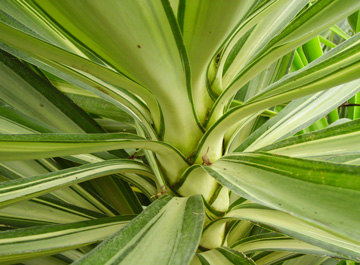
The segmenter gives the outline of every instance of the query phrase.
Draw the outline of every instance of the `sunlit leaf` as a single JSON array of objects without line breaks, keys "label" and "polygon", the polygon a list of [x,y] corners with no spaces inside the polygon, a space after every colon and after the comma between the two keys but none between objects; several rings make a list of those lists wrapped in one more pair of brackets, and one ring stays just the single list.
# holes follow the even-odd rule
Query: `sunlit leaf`
[{"label": "sunlit leaf", "polygon": [[86,256],[73,264],[141,264],[145,259],[147,264],[159,264],[184,265],[189,264],[197,248],[201,233],[204,220],[203,209],[201,198],[198,196],[187,198],[172,198],[169,196],[163,196],[149,207],[128,225],[105,241]]}]

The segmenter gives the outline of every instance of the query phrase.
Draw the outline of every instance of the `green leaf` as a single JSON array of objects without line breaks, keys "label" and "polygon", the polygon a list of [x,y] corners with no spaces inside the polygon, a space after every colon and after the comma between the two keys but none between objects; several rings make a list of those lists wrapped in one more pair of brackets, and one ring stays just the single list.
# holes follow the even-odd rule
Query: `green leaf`
[{"label": "green leaf", "polygon": [[[32,205],[31,209],[34,211],[36,208],[36,215],[35,220],[39,220],[39,219],[45,223],[56,223],[73,222],[77,220],[85,220],[98,218],[106,216],[100,213],[83,208],[67,203],[55,199],[51,199],[46,196],[42,196],[38,198],[33,198],[28,205]],[[1,209],[0,214],[2,217],[2,223],[14,227],[22,227],[21,222],[24,221],[25,217],[30,220],[34,218],[35,214],[31,214],[31,210],[29,211],[23,211],[21,215],[19,212],[17,217],[11,215],[11,212],[14,212],[18,209],[22,209],[22,207],[19,203],[15,205],[11,205],[12,209]],[[50,211],[51,216],[47,218],[44,217],[43,214],[49,214]]]},{"label": "green leaf", "polygon": [[[267,86],[283,77],[289,69],[293,54],[289,52],[289,54],[285,56],[276,62],[270,65],[263,71],[249,82],[245,92],[241,92],[245,94],[243,100],[245,102],[249,100],[256,95],[263,91]],[[245,90],[245,87],[241,89],[241,90]]]},{"label": "green leaf", "polygon": [[327,114],[360,90],[360,81],[356,80],[346,84],[302,98],[297,99],[288,104],[279,114],[265,123],[261,127],[242,143],[239,147],[235,149],[236,152],[245,151],[253,151],[270,144],[290,136],[313,123],[320,118]]},{"label": "green leaf", "polygon": [[139,136],[125,133],[118,133],[114,134],[68,134],[14,135],[0,135],[0,161],[26,159],[34,159],[39,158],[61,156],[92,153],[96,152],[128,148],[141,148],[148,149],[155,152],[158,156],[161,163],[166,163],[171,169],[168,175],[170,182],[175,182],[180,176],[183,170],[187,167],[189,162],[186,159],[180,152],[164,142],[149,141]]},{"label": "green leaf", "polygon": [[307,59],[309,62],[309,63],[315,60],[323,55],[323,52],[319,37],[320,36],[316,36],[316,37],[306,43],[302,46],[303,49]]},{"label": "green leaf", "polygon": [[[290,238],[282,236],[276,236],[272,239],[268,237],[269,234],[262,234],[240,238],[235,242],[229,246],[247,254],[251,252],[255,252],[261,249],[281,251],[286,251],[287,246],[289,248],[295,247],[291,251],[296,252],[320,255],[328,255],[342,258],[346,257],[355,260],[359,258],[360,250],[358,242],[349,240],[334,233],[325,231],[302,220],[289,214],[262,206],[254,203],[247,202],[233,208],[225,216],[210,223],[204,230],[203,236],[201,244],[206,247],[212,245],[211,232],[215,231],[225,223],[234,220],[243,220],[252,222],[266,228],[292,237],[297,240],[291,242]],[[280,240],[279,244],[276,243],[279,238]],[[294,250],[297,246],[299,251]]]},{"label": "green leaf", "polygon": [[10,262],[13,263],[17,261],[21,261],[32,258],[37,257],[50,255],[85,246],[103,240],[126,225],[135,216],[115,216],[117,217],[101,218],[94,220],[75,223],[64,224],[25,228],[2,232],[0,232],[0,263]]},{"label": "green leaf", "polygon": [[[48,43],[23,33],[10,27],[5,24],[0,24],[3,29],[1,33],[7,31],[7,36],[12,36],[11,40],[7,38],[6,43],[12,43],[16,48],[10,47],[1,43],[0,46],[5,50],[60,77],[65,80],[89,91],[125,110],[130,115],[135,119],[141,120],[149,135],[156,139],[153,134],[152,129],[148,123],[152,120],[147,108],[141,100],[133,94],[122,87],[126,87],[130,91],[136,91],[149,105],[154,113],[158,113],[159,111],[152,95],[142,87],[126,77],[109,69],[53,46]],[[26,53],[31,53],[31,59]]]},{"label": "green leaf", "polygon": [[0,100],[0,132],[5,134],[26,133],[43,132],[48,133],[55,132],[59,132],[61,131],[47,124],[35,119],[34,118],[23,113],[15,109],[4,102]]},{"label": "green leaf", "polygon": [[26,1],[14,1],[4,0],[2,3],[2,11],[12,17],[13,19],[19,23],[13,23],[12,26],[25,32],[55,45],[71,52],[92,60],[104,65],[104,63],[81,44],[77,42],[73,36],[69,36],[63,28],[53,20],[49,19],[43,11],[34,2]]},{"label": "green leaf", "polygon": [[320,84],[329,88],[358,78],[354,74],[355,68],[358,68],[359,56],[360,34],[358,34],[347,41],[339,45],[307,66],[296,72],[288,75],[286,77],[271,85],[262,93],[251,100],[253,102],[283,93],[289,93],[300,92],[296,90],[301,86],[303,90],[308,89],[312,86],[313,92],[318,92],[314,88],[320,85]]},{"label": "green leaf", "polygon": [[360,167],[335,164],[260,153],[235,153],[224,157],[204,168],[221,183],[239,195],[269,207],[286,212],[325,230],[337,233],[350,241],[360,242],[360,233],[358,229],[358,221],[360,214],[358,206],[360,196]]},{"label": "green leaf", "polygon": [[[48,111],[44,106],[40,108],[45,114],[46,119],[57,121],[60,125],[74,122],[64,114],[72,114],[76,122],[85,129],[90,130],[95,130],[95,132],[104,131],[98,125],[91,127],[94,122],[85,112],[79,110],[71,101],[58,91],[46,80],[41,79],[33,72],[28,69],[15,58],[8,55],[4,57],[9,59],[10,63],[19,62],[12,65],[16,72],[21,72],[24,78],[24,82],[29,82],[33,85],[32,90],[27,86],[22,86],[21,82],[14,88],[7,88],[14,91],[6,94],[24,94],[23,89],[28,89],[26,93],[30,93],[25,101],[32,97],[36,101],[42,98],[42,93],[50,99],[48,103],[51,107],[52,105],[60,107],[58,111]],[[114,205],[122,213],[129,213],[138,212],[142,209],[140,205],[133,207],[121,207],[131,202],[131,196],[128,196],[129,200],[124,199],[123,193],[131,195],[131,188],[126,184],[120,180],[113,182],[110,176],[109,178],[93,181],[92,186],[98,190],[103,191],[105,187],[98,188],[102,185],[107,187],[103,198]],[[5,108],[4,113],[6,120],[11,125],[17,124],[22,130],[15,130],[12,126],[3,126],[3,129],[10,130],[14,133],[19,133],[22,131],[25,133],[40,132],[59,132],[59,129],[53,128],[49,126],[42,126],[41,122],[34,122],[33,118],[9,108]],[[92,205],[89,205],[89,201],[95,202],[99,206],[103,205],[91,195],[83,190],[82,191],[82,198],[77,194],[77,199],[69,200],[76,204],[83,207],[80,202],[87,204],[87,208],[94,210],[99,210]],[[30,107],[30,114],[38,118],[43,118],[42,113],[38,114],[31,111],[31,103],[27,104],[16,104],[21,110],[25,111]],[[69,196],[74,191],[68,190],[62,191],[63,195]],[[75,131],[83,132],[82,128],[78,127]],[[116,201],[116,198],[123,198],[122,202]],[[69,131],[66,126],[62,127],[65,131]],[[21,124],[16,123],[10,119],[14,119]],[[65,115],[56,115],[57,112]],[[73,189],[82,189],[77,186]],[[117,196],[114,196],[115,189]],[[110,154],[105,154],[108,158]],[[107,207],[101,207],[103,210]],[[31,127],[27,130],[27,126]],[[127,153],[123,151],[127,157]],[[20,103],[23,101],[19,99]],[[23,72],[19,71],[20,68]],[[98,131],[96,126],[98,126]],[[20,168],[24,166],[23,164]],[[64,196],[59,196],[63,198]]]},{"label": "green leaf", "polygon": [[353,106],[349,106],[348,109],[348,118],[351,119],[359,119],[360,117],[360,93],[357,94],[349,100],[350,105],[351,104],[356,104]]},{"label": "green leaf", "polygon": [[182,0],[179,5],[177,18],[183,35],[184,42],[189,59],[192,79],[192,88],[195,108],[201,122],[204,122],[205,116],[212,103],[211,99],[207,92],[207,71],[212,59],[220,49],[222,44],[227,40],[237,26],[248,16],[258,3],[260,1],[246,0],[242,1],[232,0],[224,2],[220,1],[204,1],[198,2],[194,1]]},{"label": "green leaf", "polygon": [[348,17],[348,21],[354,32],[356,33],[360,32],[360,11],[356,11],[358,12],[355,12]]},{"label": "green leaf", "polygon": [[[298,1],[292,0],[277,0],[275,1],[268,1],[267,6],[263,7],[259,11],[244,22],[237,33],[229,43],[224,52],[223,57],[218,70],[218,79],[220,74],[222,74],[222,84],[223,90],[227,88],[244,66],[251,61],[256,54],[263,49],[265,45],[284,28],[296,15],[304,6],[308,2],[305,0]],[[249,25],[254,23],[252,29]],[[225,64],[223,70],[221,64]],[[231,60],[230,65],[227,61]]]},{"label": "green leaf", "polygon": [[319,36],[319,38],[320,42],[330,48],[336,48],[334,47],[338,46],[329,40],[321,36]]},{"label": "green leaf", "polygon": [[41,78],[22,63],[16,58],[0,50],[0,74],[3,81],[1,84],[0,95],[2,99],[15,108],[37,119],[65,132],[80,133],[84,131],[91,132],[103,132],[103,129],[97,124],[90,117],[47,81]]},{"label": "green leaf", "polygon": [[[157,181],[157,189],[159,193],[165,192],[164,191],[164,190],[166,186],[166,180],[165,180],[163,172],[160,167],[160,164],[156,158],[154,153],[149,150],[144,150],[145,156],[147,160],[149,165],[153,172]],[[139,136],[145,136],[145,132],[142,130],[141,126],[137,123],[135,123],[137,132]]]},{"label": "green leaf", "polygon": [[112,236],[83,258],[73,264],[142,264],[145,260],[147,265],[156,264],[183,265],[189,264],[197,248],[201,233],[204,219],[202,199],[199,195],[188,198],[175,198],[165,195],[147,208],[127,226]]},{"label": "green leaf", "polygon": [[241,252],[247,254],[253,253],[259,251],[290,251],[296,253],[308,254],[319,255],[334,255],[334,254],[318,247],[313,246],[304,242],[276,233],[265,233],[263,234],[255,235],[239,241],[232,245],[231,248]]},{"label": "green leaf", "polygon": [[1,193],[0,198],[0,207],[3,207],[9,204],[19,201],[42,195],[57,189],[103,176],[124,172],[133,173],[139,173],[151,177],[152,174],[148,167],[141,163],[133,161],[119,159],[117,160],[110,160],[102,162],[94,163],[72,168],[61,170],[47,174],[20,179],[16,179],[11,181],[0,183],[0,189]]},{"label": "green leaf", "polygon": [[321,130],[293,137],[286,139],[264,147],[257,151],[265,151],[277,154],[290,156],[294,157],[314,159],[325,159],[330,156],[336,156],[351,155],[360,157],[360,120],[357,120],[334,126]]},{"label": "green leaf", "polygon": [[193,155],[193,159],[199,163],[202,155],[206,153],[209,147],[208,156],[212,159],[218,159],[221,155],[218,147],[222,146],[222,138],[229,129],[246,121],[261,113],[264,110],[269,107],[287,102],[291,100],[311,94],[357,79],[360,66],[360,54],[359,50],[360,44],[360,33],[352,38],[344,42],[307,66],[296,72],[288,75],[269,86],[261,93],[254,97],[245,104],[231,109],[214,123],[206,132],[199,143],[196,151]]},{"label": "green leaf", "polygon": [[[5,105],[4,111],[2,114],[11,125],[17,124],[22,130],[16,130],[12,127],[6,126],[8,127],[3,126],[2,130],[13,130],[12,133],[19,133],[22,131],[25,133],[30,133],[39,131],[42,132],[58,132],[59,130],[55,128],[51,128],[50,126],[43,126],[41,122],[34,121],[33,118],[12,109]],[[103,197],[106,201],[111,202],[116,198],[124,198],[123,192],[131,195],[131,188],[126,184],[120,180],[114,183],[110,176],[109,178],[107,178],[92,182],[92,186],[96,189],[102,191],[105,186],[107,187],[107,191]],[[70,189],[59,191],[55,193],[63,193],[59,196],[63,201],[68,202],[70,197],[73,198],[69,200],[77,205],[98,211],[98,208],[88,203],[91,201],[99,206],[103,205],[91,195],[83,190],[82,196],[80,196]],[[142,209],[139,204],[137,207],[122,207],[129,201],[131,206],[131,196],[129,196],[129,200],[123,200],[122,202],[116,201],[113,204],[115,208],[119,209],[120,213],[133,213],[133,211],[137,212]],[[56,96],[58,103],[63,101],[58,99],[64,98],[68,100],[65,96]],[[18,165],[20,169],[24,168],[25,164],[20,162],[18,163],[22,165]],[[33,170],[32,166],[37,165],[36,161],[28,170],[32,171]],[[81,122],[85,121],[84,124],[87,125],[86,119],[83,121],[80,114]],[[14,119],[21,124],[19,124],[14,122],[12,119]],[[60,118],[55,116],[53,119],[57,120]],[[73,189],[82,189],[77,186]],[[116,189],[116,196],[114,196],[114,192]],[[106,210],[106,207],[99,207],[101,208]],[[28,165],[32,161],[27,161]],[[149,196],[156,193],[152,192]],[[62,122],[66,123],[66,119]],[[126,157],[128,156],[125,151]],[[35,92],[30,94],[36,93],[36,88]],[[49,91],[45,92],[49,94]],[[108,153],[106,157],[109,157]],[[71,111],[71,106],[69,108]],[[74,198],[75,194],[76,199]]]},{"label": "green leaf", "polygon": [[[62,255],[59,257],[60,256],[56,257],[52,256],[36,258],[34,259],[24,261],[23,265],[36,265],[40,264],[45,265],[68,265],[69,263],[65,261],[64,260],[64,256]],[[72,251],[67,251],[70,252]]]},{"label": "green leaf", "polygon": [[208,251],[196,254],[196,255],[191,263],[191,265],[216,265],[220,264],[225,265],[254,265],[256,264],[251,258],[240,252],[236,251],[233,249],[226,247],[221,247]]},{"label": "green leaf", "polygon": [[[94,114],[100,117],[104,117],[118,121],[122,123],[128,124],[134,126],[134,121],[127,113],[110,103],[100,98],[81,95],[73,94],[69,94],[65,94],[80,107],[89,113]],[[103,119],[99,119],[100,123]]]},{"label": "green leaf", "polygon": [[[281,57],[293,50],[304,43],[310,40],[322,32],[328,27],[360,8],[360,2],[355,4],[352,0],[323,0],[315,2],[310,8],[303,12],[290,23],[286,27],[283,31],[266,44],[259,53],[248,61],[246,65],[228,87],[224,87],[224,90],[216,101],[211,113],[209,125],[213,125],[223,112],[224,107],[238,90],[270,64]],[[343,83],[340,77],[337,84]]]},{"label": "green leaf", "polygon": [[333,26],[329,29],[338,35],[342,38],[346,40],[350,38],[351,37],[338,26],[336,25]]},{"label": "green leaf", "polygon": [[[327,260],[331,260],[327,257],[322,257],[311,255],[304,255],[287,261],[283,264],[286,265],[301,265],[306,264],[319,265],[323,265],[328,264],[324,262]],[[333,264],[338,264],[338,261],[336,260],[335,259]]]},{"label": "green leaf", "polygon": [[89,218],[85,216],[77,214],[73,212],[69,212],[69,208],[58,208],[57,205],[45,205],[41,202],[35,200],[19,202],[15,204],[9,206],[5,208],[0,209],[0,217],[2,223],[11,227],[24,227],[46,225],[50,224],[63,223],[76,222],[88,220]]},{"label": "green leaf", "polygon": [[[349,99],[351,106],[345,104],[328,115],[329,130],[315,131],[328,126],[325,115],[357,93],[360,64],[360,34],[349,37],[344,32],[358,31],[360,2],[349,0],[246,0],[210,1],[169,0],[153,1],[131,0],[126,1],[108,0],[105,4],[96,0],[4,0],[0,12],[0,49],[5,51],[0,64],[0,98],[0,231],[8,231],[7,253],[0,256],[0,263],[49,264],[68,264],[78,260],[77,264],[215,264],[242,264],[277,265],[307,253],[328,256],[323,259],[313,259],[308,254],[293,263],[314,264],[324,261],[337,262],[332,257],[358,261],[360,240],[359,228],[360,167],[345,164],[360,164],[358,123],[335,125],[358,117],[357,97]],[[49,234],[45,241],[37,241],[25,246],[14,236],[19,227],[26,227],[34,240],[39,234],[32,234],[30,226],[54,227],[66,223],[104,221],[104,216],[124,215],[129,213],[141,213],[130,224],[101,244],[88,238],[103,236],[100,230],[77,237],[71,233],[81,232],[79,227],[72,227],[64,240],[56,234]],[[85,245],[71,245],[71,236]],[[349,16],[349,23],[334,25]],[[118,133],[124,129],[131,129],[131,134]],[[238,250],[250,253],[251,261]],[[16,259],[1,262],[2,256]],[[282,140],[295,134],[304,136]],[[173,199],[169,194],[187,197]],[[322,47],[319,41],[335,48]],[[333,31],[348,39],[343,41]],[[276,154],[285,151],[289,157]],[[21,254],[15,244],[23,248]]]},{"label": "green leaf", "polygon": [[268,253],[261,253],[257,256],[256,263],[258,265],[263,265],[276,264],[285,260],[291,260],[294,258],[298,257],[299,255],[298,253],[286,252],[272,252]]},{"label": "green leaf", "polygon": [[[60,4],[50,1],[36,1],[37,5],[52,19],[58,23],[66,26],[67,33],[74,36],[96,54],[110,66],[120,72],[131,90],[136,94],[147,95],[146,100],[149,96],[149,91],[155,95],[164,116],[166,127],[164,138],[179,148],[183,148],[185,152],[191,152],[190,146],[191,141],[180,141],[184,138],[173,137],[175,133],[181,129],[184,133],[188,135],[187,139],[195,139],[200,137],[200,130],[197,126],[189,96],[191,97],[189,83],[190,77],[186,71],[187,60],[180,33],[170,5],[167,1],[146,2],[138,1],[125,2],[120,5],[116,0],[107,5],[101,4],[97,1],[85,1],[81,2],[65,1]],[[88,20],[89,16],[104,19],[104,23],[97,25],[103,29],[95,29],[93,23]],[[10,45],[19,49],[19,39],[13,35],[15,40]],[[35,45],[26,49],[32,53],[38,49]],[[134,84],[128,80],[134,80],[139,91],[134,90]],[[78,8],[87,11],[76,15]],[[169,87],[173,87],[173,93],[167,93]],[[183,108],[173,108],[181,102]],[[171,68],[167,75],[161,74]],[[128,27],[118,27],[120,23]],[[10,35],[4,40],[7,44]],[[67,65],[74,68],[73,63]]]},{"label": "green leaf", "polygon": [[[61,169],[56,167],[50,163],[46,163],[44,160],[40,161],[27,160],[25,161],[16,161],[2,162],[0,168],[0,172],[9,179],[27,178],[28,177],[44,174]],[[77,184],[69,188],[64,188],[51,193],[53,199],[59,200],[63,202],[72,204],[79,207],[102,213],[106,208],[100,204],[90,195],[80,187]],[[107,213],[109,212],[105,211]]]}]

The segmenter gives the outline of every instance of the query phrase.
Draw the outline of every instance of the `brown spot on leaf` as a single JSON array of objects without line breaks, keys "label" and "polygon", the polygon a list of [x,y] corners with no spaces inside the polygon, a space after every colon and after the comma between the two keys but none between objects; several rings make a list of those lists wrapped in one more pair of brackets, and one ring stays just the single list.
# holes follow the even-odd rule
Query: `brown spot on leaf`
[{"label": "brown spot on leaf", "polygon": [[207,166],[212,165],[212,163],[208,157],[207,155],[209,150],[209,146],[206,152],[202,157],[203,165],[209,165]]},{"label": "brown spot on leaf", "polygon": [[141,48],[141,46],[139,45],[137,45],[137,48]]},{"label": "brown spot on leaf", "polygon": [[155,198],[156,199],[167,193],[166,186],[164,185],[162,186],[161,187],[161,191],[151,196],[151,198]]},{"label": "brown spot on leaf", "polygon": [[104,93],[105,94],[109,95],[109,92],[105,89],[100,86],[95,86],[96,89]]}]

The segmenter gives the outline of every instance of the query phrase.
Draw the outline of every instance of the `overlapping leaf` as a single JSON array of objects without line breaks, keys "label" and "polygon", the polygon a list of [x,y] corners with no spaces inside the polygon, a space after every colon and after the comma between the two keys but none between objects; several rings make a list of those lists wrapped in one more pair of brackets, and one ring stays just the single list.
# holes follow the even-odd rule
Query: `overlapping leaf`
[{"label": "overlapping leaf", "polygon": [[204,135],[199,143],[197,151],[193,156],[196,161],[200,162],[200,157],[208,151],[208,156],[213,159],[220,158],[219,148],[222,144],[222,138],[228,129],[257,115],[267,108],[277,104],[285,103],[291,100],[311,94],[357,79],[360,66],[360,55],[359,51],[360,43],[360,33],[352,38],[338,46],[320,58],[307,66],[296,72],[288,75],[271,85],[261,93],[254,97],[242,106],[232,108],[212,125]]},{"label": "overlapping leaf", "polygon": [[197,248],[201,234],[204,218],[202,201],[200,196],[196,196],[188,198],[175,198],[165,195],[159,199],[146,209],[127,226],[104,242],[83,258],[73,264],[83,264],[140,264],[144,262],[149,265],[155,264],[182,265],[189,264]]},{"label": "overlapping leaf", "polygon": [[36,257],[50,255],[85,246],[103,240],[126,225],[134,216],[119,216],[115,217],[112,217],[74,223],[27,228],[14,230],[12,231],[0,232],[0,263],[12,263]]},{"label": "overlapping leaf", "polygon": [[358,223],[360,212],[358,207],[360,195],[360,168],[356,166],[349,166],[287,157],[260,153],[236,153],[225,156],[217,161],[210,167],[204,168],[221,183],[241,196],[264,205],[286,212],[332,233],[337,233],[350,241],[359,242],[360,238]]},{"label": "overlapping leaf", "polygon": [[306,134],[289,138],[261,148],[259,151],[267,151],[273,153],[295,157],[307,158],[319,160],[326,160],[333,157],[337,157],[339,159],[346,156],[350,158],[354,159],[360,156],[359,152],[360,148],[359,142],[360,136],[360,119],[342,124]]},{"label": "overlapping leaf", "polygon": [[133,173],[138,173],[149,176],[152,176],[151,170],[143,164],[135,161],[122,160],[110,160],[102,162],[89,164],[73,168],[58,171],[47,174],[4,182],[0,184],[0,207],[3,207],[9,204],[19,201],[42,195],[57,189],[103,176],[124,172]]}]

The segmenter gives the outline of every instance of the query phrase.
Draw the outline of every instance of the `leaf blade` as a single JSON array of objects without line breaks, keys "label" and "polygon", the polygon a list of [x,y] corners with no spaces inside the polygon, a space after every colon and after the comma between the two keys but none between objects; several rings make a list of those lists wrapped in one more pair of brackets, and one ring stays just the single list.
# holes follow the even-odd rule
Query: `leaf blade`
[{"label": "leaf blade", "polygon": [[151,171],[143,164],[135,161],[131,161],[123,159],[119,159],[115,160],[109,160],[101,162],[83,165],[78,167],[61,170],[47,174],[4,182],[0,184],[1,195],[0,196],[0,207],[2,207],[22,200],[26,200],[30,198],[45,194],[51,191],[61,188],[106,175],[125,172],[134,173],[138,173],[150,176],[152,175]]},{"label": "leaf blade", "polygon": [[[158,264],[160,259],[163,264],[185,265],[189,264],[197,248],[204,220],[201,196],[196,196],[188,198],[172,198],[168,196],[163,196],[145,210],[127,226],[102,244],[93,251],[75,263],[76,265],[94,263],[99,264],[141,264],[145,259],[148,265],[154,264]],[[162,251],[157,251],[160,247]],[[169,219],[169,222],[164,221]]]},{"label": "leaf blade", "polygon": [[241,196],[272,208],[284,211],[323,229],[335,232],[351,240],[360,241],[360,234],[357,228],[357,221],[360,215],[358,207],[360,190],[360,166],[351,166],[299,159],[260,153],[237,153],[223,157],[210,167],[203,167],[221,183]]},{"label": "leaf blade", "polygon": [[30,258],[45,256],[62,252],[67,250],[74,249],[97,242],[102,240],[126,225],[135,216],[115,216],[117,217],[99,218],[99,219],[74,223],[34,227],[13,230],[4,232],[0,232],[0,262],[21,261]]}]

